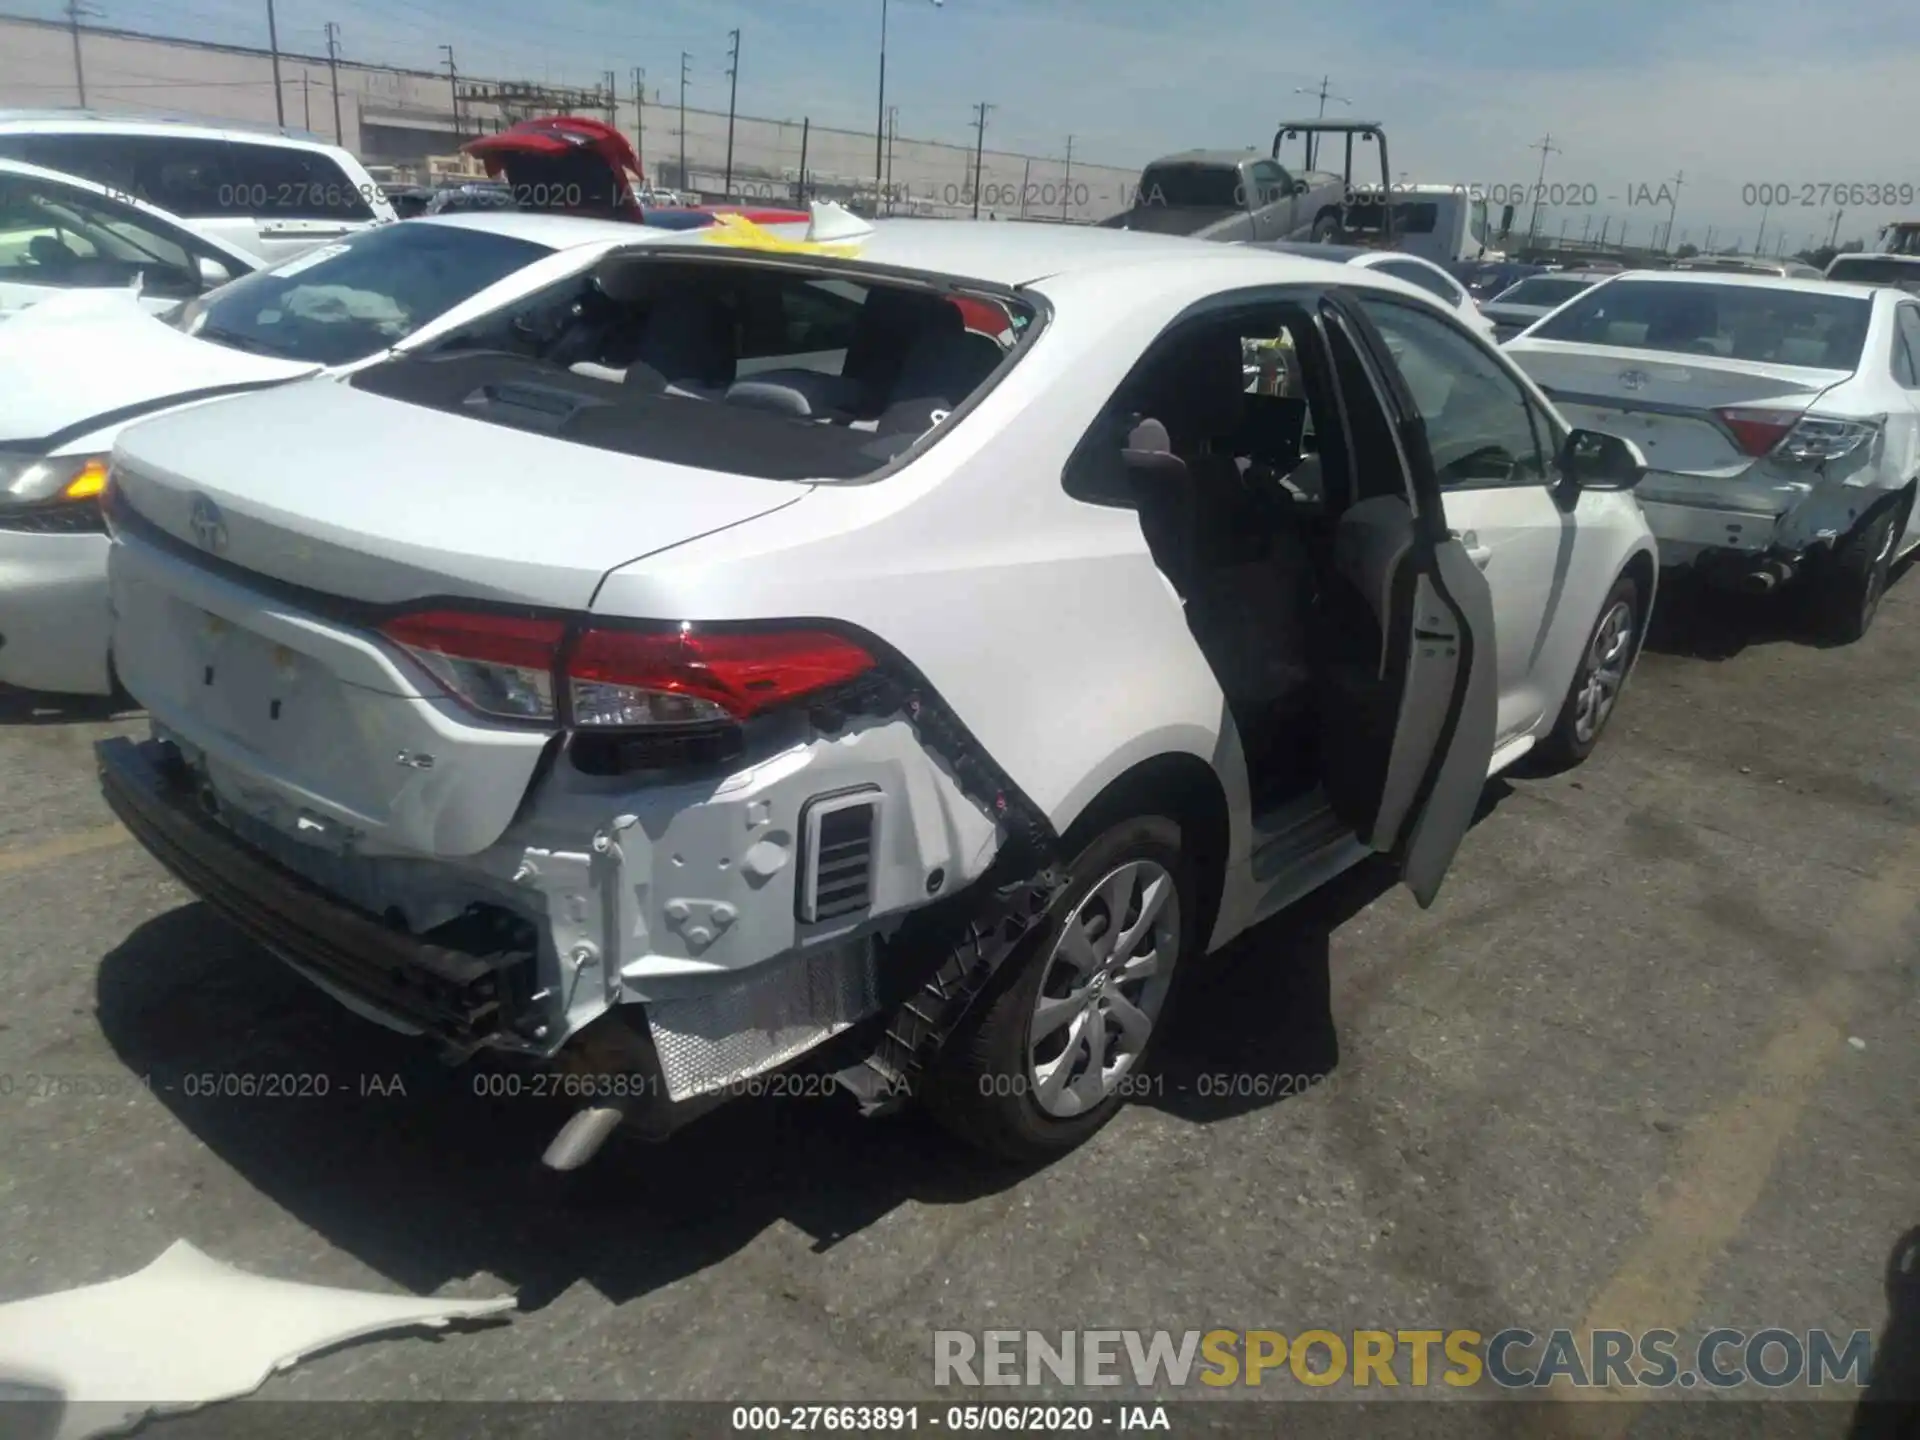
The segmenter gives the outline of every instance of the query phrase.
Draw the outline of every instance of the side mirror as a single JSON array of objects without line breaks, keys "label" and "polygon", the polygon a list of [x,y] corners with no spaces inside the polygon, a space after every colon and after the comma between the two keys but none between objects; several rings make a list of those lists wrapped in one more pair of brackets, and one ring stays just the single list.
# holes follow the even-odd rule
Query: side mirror
[{"label": "side mirror", "polygon": [[233,277],[227,267],[220,262],[202,255],[196,262],[196,269],[199,281],[204,290],[212,290],[230,282]]},{"label": "side mirror", "polygon": [[1609,433],[1575,428],[1568,435],[1558,456],[1558,466],[1564,483],[1580,489],[1611,491],[1629,490],[1638,484],[1648,467],[1645,456],[1635,442]]},{"label": "side mirror", "polygon": [[1503,238],[1511,234],[1516,214],[1516,209],[1514,205],[1509,204],[1503,207],[1498,235]]}]

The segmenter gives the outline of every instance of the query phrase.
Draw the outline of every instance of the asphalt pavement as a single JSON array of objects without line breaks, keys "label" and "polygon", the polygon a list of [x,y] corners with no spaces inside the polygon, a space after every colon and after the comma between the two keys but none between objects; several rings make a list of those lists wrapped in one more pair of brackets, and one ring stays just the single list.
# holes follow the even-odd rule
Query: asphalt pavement
[{"label": "asphalt pavement", "polygon": [[[342,1346],[270,1380],[267,1398],[872,1400],[933,1397],[933,1332],[956,1329],[1552,1329],[1602,1326],[1866,1331],[1899,1344],[1885,1276],[1897,1240],[1920,1220],[1916,951],[1920,918],[1920,576],[1903,576],[1863,643],[1824,649],[1796,630],[1789,607],[1672,594],[1602,750],[1573,773],[1499,780],[1430,911],[1365,867],[1190,975],[1163,1047],[1160,1087],[1078,1152],[1038,1172],[986,1167],[919,1118],[862,1121],[837,1102],[743,1101],[660,1146],[624,1146],[563,1187],[532,1166],[554,1120],[546,1106],[475,1096],[471,1079],[352,1017],[211,918],[116,827],[94,788],[89,745],[142,722],[0,694],[0,914],[8,943],[0,991],[0,1300],[105,1280],[138,1270],[180,1236],[237,1267],[315,1283],[454,1295],[518,1292],[522,1311],[503,1326]],[[291,1096],[225,1094],[246,1076],[308,1077]],[[1820,1406],[1819,1433],[1845,1433],[1851,1405]]]}]

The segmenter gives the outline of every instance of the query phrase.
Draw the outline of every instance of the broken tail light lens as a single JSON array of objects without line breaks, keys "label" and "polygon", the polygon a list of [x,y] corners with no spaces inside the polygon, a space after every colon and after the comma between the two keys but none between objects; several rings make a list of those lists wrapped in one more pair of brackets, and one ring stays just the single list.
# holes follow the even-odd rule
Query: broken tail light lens
[{"label": "broken tail light lens", "polygon": [[826,631],[804,629],[704,632],[687,624],[670,631],[592,629],[582,635],[568,658],[566,678],[575,726],[625,728],[741,721],[861,676],[876,666],[873,656],[852,641]]},{"label": "broken tail light lens", "polygon": [[1811,465],[1846,457],[1874,440],[1880,432],[1880,425],[1876,422],[1808,414],[1798,422],[1779,447],[1779,457],[1801,464]]},{"label": "broken tail light lens", "polygon": [[517,720],[552,720],[555,716],[553,675],[565,628],[564,621],[461,611],[426,611],[395,617],[380,626],[381,633],[411,654],[462,703],[484,716]]},{"label": "broken tail light lens", "polygon": [[1741,453],[1756,458],[1769,454],[1794,428],[1801,417],[1801,411],[1759,407],[1736,407],[1720,409],[1714,412],[1730,433]]},{"label": "broken tail light lens", "polygon": [[1752,457],[1772,456],[1776,460],[1809,465],[1845,457],[1872,440],[1880,431],[1879,423],[1765,407],[1734,407],[1715,412],[1733,436],[1742,453]]}]

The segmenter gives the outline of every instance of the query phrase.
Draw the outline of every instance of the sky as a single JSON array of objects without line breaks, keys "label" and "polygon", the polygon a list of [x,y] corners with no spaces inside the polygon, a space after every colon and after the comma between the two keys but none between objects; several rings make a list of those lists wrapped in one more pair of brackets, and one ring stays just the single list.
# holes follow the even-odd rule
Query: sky
[{"label": "sky", "polygon": [[[1524,228],[1544,157],[1547,185],[1581,206],[1548,211],[1542,231],[1626,226],[1628,241],[1649,239],[1673,209],[1677,240],[1753,243],[1765,218],[1768,251],[1782,232],[1795,247],[1833,231],[1837,186],[1910,186],[1912,204],[1874,207],[1857,193],[1839,222],[1839,238],[1867,234],[1897,212],[1920,219],[1920,148],[1911,140],[1920,63],[1920,2],[1878,0],[1815,7],[1802,0],[1616,0],[1599,7],[1558,0],[1485,0],[1439,7],[1422,0],[1347,0],[1337,5],[1268,0],[927,0],[888,0],[888,85],[903,137],[967,140],[975,102],[989,102],[989,143],[1041,155],[1063,154],[1068,133],[1084,160],[1129,167],[1178,148],[1269,147],[1277,121],[1315,112],[1312,90],[1328,77],[1329,113],[1385,123],[1395,181],[1473,183],[1518,195]],[[594,85],[603,71],[646,67],[648,86],[677,94],[680,52],[691,52],[689,104],[724,108],[729,30],[741,29],[740,112],[858,128],[874,124],[881,0],[273,0],[282,47],[319,53],[324,22],[338,21],[347,56],[433,69],[452,42],[464,75]],[[88,0],[101,25],[266,45],[266,0]],[[0,0],[0,10],[57,19],[61,0]]]}]

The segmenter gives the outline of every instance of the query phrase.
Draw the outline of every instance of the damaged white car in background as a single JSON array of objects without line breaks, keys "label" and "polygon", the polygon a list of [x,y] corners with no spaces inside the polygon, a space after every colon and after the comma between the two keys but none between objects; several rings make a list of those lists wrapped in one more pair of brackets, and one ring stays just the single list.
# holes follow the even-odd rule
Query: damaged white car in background
[{"label": "damaged white car in background", "polygon": [[[1655,550],[1630,492],[1641,465],[1630,444],[1567,427],[1522,375],[1429,296],[1376,272],[1229,247],[1079,228],[852,221],[822,213],[805,241],[734,224],[625,250],[555,289],[548,326],[479,323],[339,382],[305,382],[152,421],[121,437],[107,494],[116,656],[153,736],[98,747],[104,794],[140,841],[214,907],[358,1013],[467,1057],[483,1049],[580,1073],[582,1106],[559,1130],[547,1162],[579,1165],[623,1117],[660,1134],[781,1066],[844,1086],[874,1111],[920,1096],[960,1134],[1003,1156],[1050,1156],[1084,1140],[1123,1104],[1180,965],[1215,949],[1370,853],[1387,855],[1423,905],[1433,899],[1490,774],[1533,749],[1570,764],[1594,748],[1627,678],[1654,594]],[[1250,386],[1242,356],[1257,342],[1287,342],[1299,388]]]},{"label": "damaged white car in background", "polygon": [[1650,469],[1636,493],[1660,544],[1662,565],[1764,594],[1804,574],[1807,603],[1830,638],[1852,642],[1869,629],[1896,559],[1920,545],[1914,490],[1920,473],[1920,299],[1893,288],[1720,273],[1629,273],[1604,281],[1506,344],[1505,350],[1575,422],[1630,438],[1645,451]]}]

